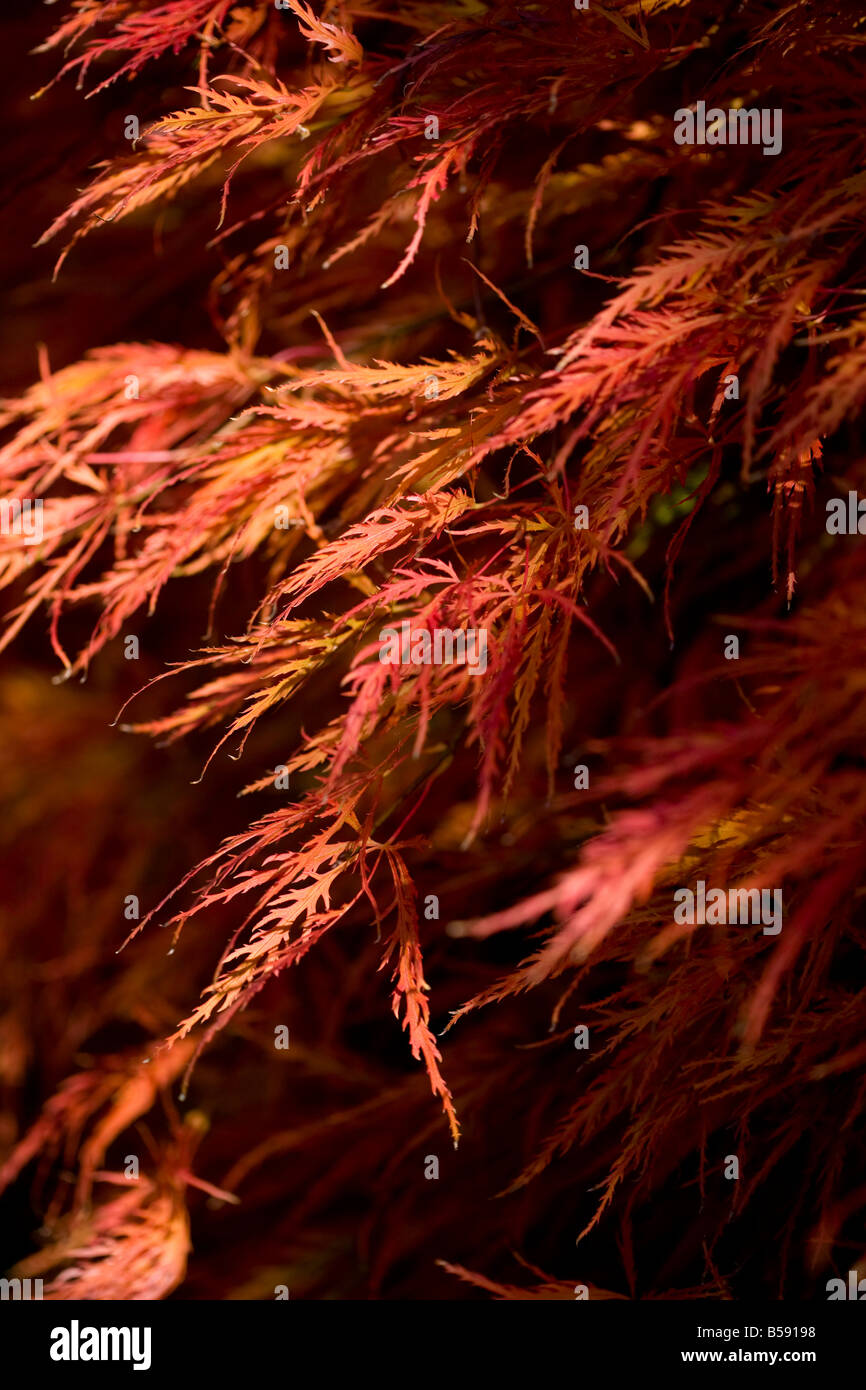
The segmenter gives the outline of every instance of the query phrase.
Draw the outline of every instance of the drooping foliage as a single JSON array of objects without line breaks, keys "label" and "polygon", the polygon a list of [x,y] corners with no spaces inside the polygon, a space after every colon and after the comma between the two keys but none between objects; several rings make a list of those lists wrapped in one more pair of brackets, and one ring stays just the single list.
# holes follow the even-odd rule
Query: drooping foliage
[{"label": "drooping foliage", "polygon": [[[40,542],[0,535],[9,671],[2,711],[10,873],[2,1183],[31,1195],[43,1249],[20,1228],[21,1272],[50,1275],[47,1297],[272,1297],[276,1283],[298,1296],[566,1298],[580,1279],[593,1297],[805,1295],[863,1250],[865,747],[864,541],[826,532],[825,500],[865,486],[859,441],[866,393],[864,19],[859,6],[654,0],[552,5],[454,0],[436,4],[78,0],[41,49],[63,65],[38,102],[56,102],[71,77],[104,108],[103,148],[43,233],[35,258],[76,314],[75,265],[120,284],[156,267],[117,339],[66,359],[45,330],[35,381],[1,406],[3,495],[43,499]],[[673,891],[698,880],[741,888],[783,885],[784,930],[674,922]],[[677,145],[673,113],[696,103],[783,111],[783,148]],[[405,625],[487,633],[486,666],[382,664],[380,632]],[[126,1155],[141,1155],[138,1182],[123,1177]]]}]

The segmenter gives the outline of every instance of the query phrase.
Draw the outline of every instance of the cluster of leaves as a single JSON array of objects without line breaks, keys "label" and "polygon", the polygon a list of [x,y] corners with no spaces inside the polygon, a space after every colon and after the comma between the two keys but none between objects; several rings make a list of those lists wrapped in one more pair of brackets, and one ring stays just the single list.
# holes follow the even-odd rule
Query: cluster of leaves
[{"label": "cluster of leaves", "polygon": [[[846,1260],[866,1196],[855,1186],[865,1118],[862,978],[864,570],[857,539],[828,542],[822,498],[862,482],[857,437],[866,394],[866,150],[858,93],[866,31],[857,4],[83,1],[47,43],[74,45],[64,71],[108,87],[175,56],[189,65],[188,104],[144,126],[127,154],[109,156],[44,235],[68,253],[84,237],[150,223],[156,209],[177,208],[213,261],[211,312],[221,345],[119,343],[53,370],[1,411],[5,494],[45,499],[39,545],[0,536],[0,580],[12,595],[4,646],[45,609],[62,678],[94,669],[185,593],[208,636],[167,674],[187,698],[124,727],[169,745],[216,729],[201,776],[230,758],[254,762],[238,791],[259,804],[274,786],[273,747],[292,792],[195,860],[133,932],[120,962],[134,959],[157,921],[196,952],[184,979],[193,986],[210,948],[204,928],[224,924],[228,940],[198,1001],[138,1019],[152,1040],[71,1079],[14,1151],[1,1180],[62,1140],[81,1172],[47,1251],[26,1269],[61,1269],[53,1296],[162,1296],[184,1276],[190,1131],[168,1100],[153,1175],[135,1194],[90,1209],[92,1177],[109,1148],[260,994],[300,963],[323,974],[344,1011],[327,1032],[331,1092],[304,1099],[305,1121],[267,1132],[220,1177],[215,1201],[279,1153],[302,1150],[313,1174],[336,1125],[361,1140],[297,1201],[325,1222],[334,1193],[367,1195],[374,1176],[435,1141],[421,1090],[350,1056],[337,1029],[353,993],[390,971],[394,1010],[458,1144],[467,1186],[454,1182],[435,1227],[398,1234],[401,1203],[390,1196],[370,1288],[400,1259],[491,1262],[480,1274],[442,1266],[500,1297],[564,1297],[584,1258],[594,1294],[643,1288],[650,1197],[697,1184],[711,1214],[691,1221],[670,1272],[681,1292],[731,1291],[746,1249],[729,1225],[759,1191],[780,1253],[754,1276],[762,1289],[803,1288],[842,1249]],[[741,886],[784,884],[785,928],[779,939],[671,922],[672,890],[696,879]],[[782,108],[784,149],[677,146],[673,113],[697,100]],[[380,629],[485,628],[489,664],[391,668],[378,661]],[[538,1286],[522,1296],[507,1280],[507,1250],[536,1237],[554,1209],[568,1222],[563,1283],[533,1266]],[[457,1232],[471,1190],[533,1192],[532,1214],[484,1221],[464,1247]],[[725,1201],[717,1175],[720,1143],[741,1154],[746,1176]],[[595,1041],[577,1087],[569,1037],[588,1018]],[[799,1202],[774,1208],[769,1173],[798,1173]],[[133,1275],[115,1275],[103,1247],[133,1248],[149,1230]],[[507,1135],[512,1149],[485,1174],[483,1134]],[[518,945],[466,957],[469,940],[510,932]],[[737,631],[748,651],[736,665],[722,660],[722,633]],[[619,1265],[591,1241],[616,1225]],[[588,759],[591,790],[572,790],[571,766]],[[250,1198],[266,1223],[279,1185]],[[525,1099],[529,1119],[515,1140],[513,1108]],[[586,245],[591,269],[575,268],[575,244]]]}]

